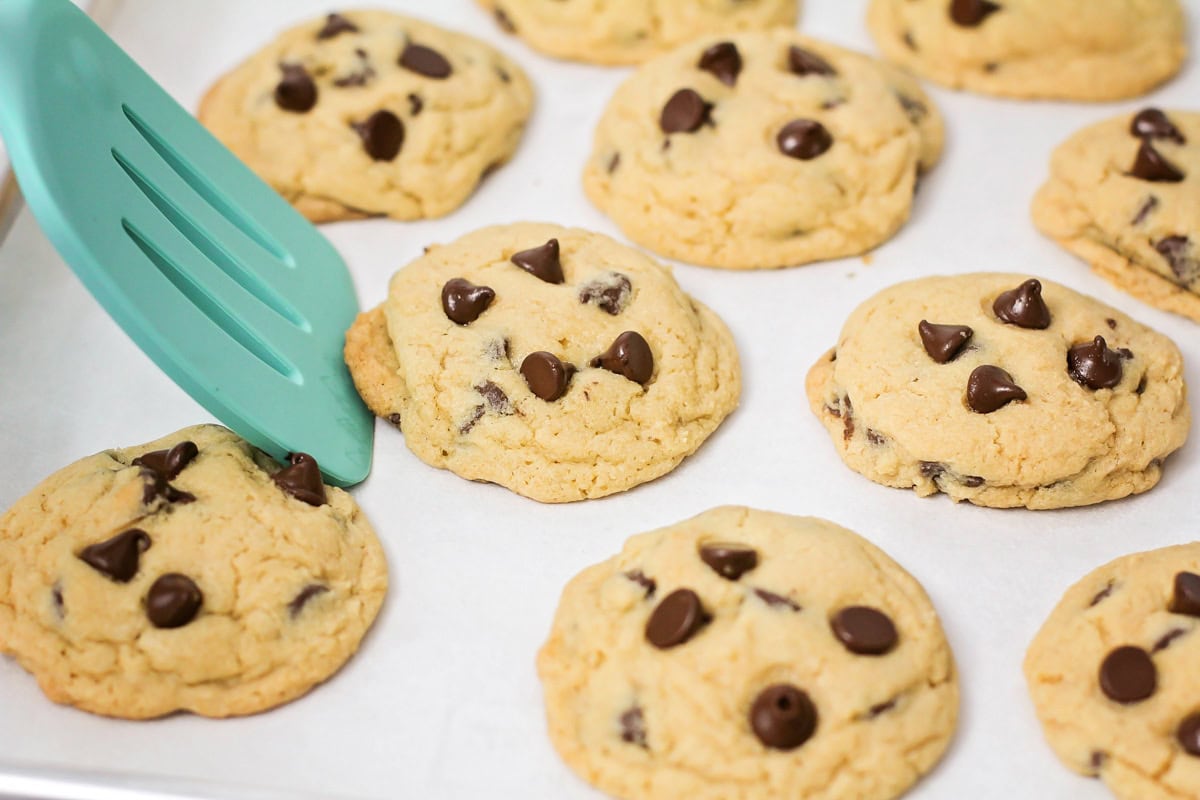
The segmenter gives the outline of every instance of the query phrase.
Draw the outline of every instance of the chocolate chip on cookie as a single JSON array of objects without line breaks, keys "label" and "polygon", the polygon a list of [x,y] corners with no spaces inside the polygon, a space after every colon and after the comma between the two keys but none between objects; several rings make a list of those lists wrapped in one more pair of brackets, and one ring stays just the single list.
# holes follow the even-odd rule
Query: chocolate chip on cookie
[{"label": "chocolate chip on cookie", "polygon": [[172,486],[164,474],[158,470],[143,466],[140,473],[144,483],[143,496],[143,504],[148,506],[160,499],[166,503],[188,504],[196,500],[195,495]]},{"label": "chocolate chip on cookie", "polygon": [[309,583],[288,603],[288,608],[289,616],[293,618],[297,617],[312,598],[325,593],[329,591],[329,587],[323,584],[315,583]]},{"label": "chocolate chip on cookie", "polygon": [[543,281],[553,284],[561,284],[565,281],[560,259],[560,247],[558,239],[552,238],[543,245],[515,253],[511,258],[511,262]]},{"label": "chocolate chip on cookie", "polygon": [[275,484],[286,493],[311,506],[322,506],[328,502],[319,466],[313,457],[305,453],[293,453],[289,455],[290,465],[276,472],[272,477]]},{"label": "chocolate chip on cookie", "polygon": [[629,302],[632,292],[632,284],[628,276],[615,272],[609,272],[585,284],[580,287],[578,296],[581,303],[594,305],[609,314],[615,316],[621,313]]},{"label": "chocolate chip on cookie", "polygon": [[827,129],[817,120],[799,119],[791,121],[781,129],[776,137],[778,148],[784,155],[801,160],[813,160],[828,151],[833,144],[833,138]]},{"label": "chocolate chip on cookie", "polygon": [[697,65],[699,69],[710,73],[724,84],[731,87],[735,85],[743,65],[741,56],[735,44],[731,42],[720,42],[709,47],[702,54]]},{"label": "chocolate chip on cookie", "polygon": [[710,622],[711,618],[705,610],[698,595],[690,589],[681,588],[667,595],[656,607],[648,619],[645,629],[645,639],[658,649],[668,649],[685,643]]},{"label": "chocolate chip on cookie", "polygon": [[1130,131],[1134,136],[1145,139],[1166,139],[1180,145],[1186,144],[1186,140],[1181,132],[1170,120],[1165,113],[1156,108],[1148,108],[1136,114],[1131,123]]},{"label": "chocolate chip on cookie", "polygon": [[711,124],[711,112],[714,104],[706,102],[701,95],[694,90],[686,88],[676,91],[662,109],[660,116],[660,128],[665,134],[697,132],[704,124]]},{"label": "chocolate chip on cookie", "polygon": [[1092,342],[1075,345],[1067,351],[1067,369],[1072,379],[1081,385],[1094,390],[1112,388],[1120,384],[1123,374],[1123,360],[1120,353],[1107,347],[1105,339],[1101,336],[1097,335]]},{"label": "chocolate chip on cookie", "polygon": [[777,684],[762,690],[756,698],[750,710],[750,725],[756,736],[766,747],[779,750],[792,750],[801,746],[813,735],[817,727],[818,713],[808,694],[789,684]]},{"label": "chocolate chip on cookie", "polygon": [[548,402],[559,399],[566,393],[570,380],[575,371],[575,366],[565,363],[549,352],[538,351],[528,355],[521,364],[520,371],[534,395]]},{"label": "chocolate chip on cookie", "polygon": [[792,44],[788,49],[787,63],[789,71],[799,76],[817,75],[824,76],[836,76],[837,72],[829,62],[810,50]]},{"label": "chocolate chip on cookie", "polygon": [[1191,287],[1200,282],[1200,253],[1194,255],[1191,240],[1185,236],[1170,236],[1162,239],[1154,244],[1155,249],[1167,262],[1178,282],[1185,287]]},{"label": "chocolate chip on cookie", "polygon": [[1182,720],[1176,730],[1176,740],[1186,753],[1193,756],[1200,756],[1200,711],[1189,715]]},{"label": "chocolate chip on cookie", "polygon": [[1042,296],[1042,283],[1034,278],[1024,282],[1016,288],[1002,293],[993,302],[993,312],[1003,322],[1023,328],[1039,330],[1048,328],[1051,323],[1051,314]]},{"label": "chocolate chip on cookie", "polygon": [[390,111],[381,110],[374,113],[361,123],[352,123],[352,127],[359,135],[362,140],[364,150],[375,161],[391,162],[399,154],[405,138],[405,129],[401,120]]},{"label": "chocolate chip on cookie", "polygon": [[646,340],[638,332],[626,331],[619,335],[605,352],[591,360],[590,365],[594,367],[601,367],[616,374],[621,375],[634,382],[645,386],[652,376],[654,368],[653,354]]},{"label": "chocolate chip on cookie", "polygon": [[851,606],[842,609],[835,614],[829,623],[836,638],[850,651],[860,655],[882,655],[892,650],[898,642],[898,634],[891,618],[877,609],[866,606]]},{"label": "chocolate chip on cookie", "polygon": [[1171,613],[1200,617],[1200,575],[1186,571],[1181,571],[1175,575],[1173,587],[1173,594],[1169,609]]},{"label": "chocolate chip on cookie", "polygon": [[994,365],[984,365],[974,369],[969,376],[966,395],[968,407],[974,412],[984,414],[996,411],[1011,402],[1027,400],[1027,393],[1015,383],[1011,375],[1004,370]]},{"label": "chocolate chip on cookie", "polygon": [[1000,10],[1002,6],[989,0],[952,0],[949,9],[950,17],[955,24],[964,27],[976,27],[980,25],[992,14]]},{"label": "chocolate chip on cookie", "polygon": [[137,574],[140,555],[150,547],[151,539],[145,531],[137,528],[133,528],[122,532],[104,541],[87,546],[80,552],[78,557],[87,564],[114,581],[121,583],[127,583]]},{"label": "chocolate chip on cookie", "polygon": [[1143,140],[1138,150],[1135,161],[1129,173],[1132,177],[1149,182],[1174,183],[1182,182],[1185,178],[1185,174],[1162,155],[1149,140]]},{"label": "chocolate chip on cookie", "polygon": [[403,67],[422,76],[439,80],[448,78],[452,72],[451,64],[442,54],[430,47],[409,43],[403,50],[398,63]]},{"label": "chocolate chip on cookie", "polygon": [[150,621],[155,627],[165,629],[179,628],[188,624],[193,620],[199,611],[203,601],[203,593],[192,579],[179,573],[169,573],[161,576],[153,583],[146,597],[146,612]]},{"label": "chocolate chip on cookie", "polygon": [[918,331],[925,350],[934,361],[940,364],[948,363],[956,358],[973,335],[973,330],[968,326],[931,323],[922,319],[918,326]]},{"label": "chocolate chip on cookie", "polygon": [[337,36],[343,33],[354,33],[359,31],[358,27],[345,17],[337,13],[330,13],[327,17],[324,25],[318,33],[316,38],[319,40],[326,40]]},{"label": "chocolate chip on cookie", "polygon": [[1140,647],[1126,645],[1116,648],[1109,652],[1100,666],[1099,677],[1100,686],[1105,695],[1118,703],[1129,704],[1141,702],[1153,695],[1157,687],[1157,670],[1153,661],[1148,653]]},{"label": "chocolate chip on cookie", "polygon": [[753,590],[755,595],[766,604],[773,608],[786,608],[794,612],[798,612],[803,609],[799,604],[787,597],[761,588],[757,588]]},{"label": "chocolate chip on cookie", "polygon": [[478,286],[462,278],[454,278],[444,284],[441,295],[443,309],[447,318],[459,325],[466,325],[476,320],[488,308],[495,298],[495,291],[489,286]]},{"label": "chocolate chip on cookie", "polygon": [[734,544],[715,543],[703,545],[700,549],[699,554],[702,561],[710,567],[719,575],[727,580],[736,581],[744,574],[754,569],[758,563],[758,552],[752,548]]},{"label": "chocolate chip on cookie", "polygon": [[277,106],[286,111],[298,113],[304,113],[310,111],[316,104],[318,97],[318,92],[315,82],[302,65],[294,64],[284,64],[280,66],[282,76],[274,91],[274,99]]},{"label": "chocolate chip on cookie", "polygon": [[624,577],[640,586],[644,591],[646,599],[652,597],[655,593],[657,586],[656,581],[648,577],[640,570],[632,570],[623,573]]},{"label": "chocolate chip on cookie", "polygon": [[169,449],[155,451],[144,454],[132,460],[131,465],[146,467],[162,473],[167,480],[174,480],[184,468],[188,466],[198,454],[199,450],[196,444],[190,441],[183,441]]},{"label": "chocolate chip on cookie", "polygon": [[648,747],[646,729],[643,710],[639,707],[634,707],[627,710],[620,715],[619,721],[621,728],[621,737],[622,741],[644,748]]}]

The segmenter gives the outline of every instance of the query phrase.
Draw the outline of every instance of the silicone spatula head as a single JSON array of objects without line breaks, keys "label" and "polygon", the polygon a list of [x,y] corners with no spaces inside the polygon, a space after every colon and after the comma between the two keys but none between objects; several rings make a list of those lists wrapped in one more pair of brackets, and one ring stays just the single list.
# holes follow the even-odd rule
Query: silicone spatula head
[{"label": "silicone spatula head", "polygon": [[363,480],[370,469],[373,424],[341,360],[344,334],[359,309],[350,277],[339,255],[320,233],[219,143],[69,0],[3,0],[0,4],[0,130],[27,202],[49,239],[91,293],[143,351],[183,389],[228,426],[278,459],[298,450],[313,455],[329,482],[346,486]]}]

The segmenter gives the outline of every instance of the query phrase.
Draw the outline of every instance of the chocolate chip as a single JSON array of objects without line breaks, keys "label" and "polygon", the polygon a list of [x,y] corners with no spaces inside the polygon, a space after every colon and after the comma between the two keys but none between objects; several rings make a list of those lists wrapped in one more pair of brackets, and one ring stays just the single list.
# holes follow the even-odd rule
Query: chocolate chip
[{"label": "chocolate chip", "polygon": [[65,604],[61,584],[57,582],[51,588],[52,599],[57,617],[61,620],[65,617]]},{"label": "chocolate chip", "polygon": [[1175,574],[1172,601],[1168,609],[1173,613],[1196,617],[1200,617],[1200,575],[1185,571]]},{"label": "chocolate chip", "polygon": [[991,413],[1014,401],[1023,401],[1027,399],[1027,393],[1013,381],[1012,376],[1001,368],[991,365],[986,365],[975,368],[969,377],[966,396],[968,406],[976,413]]},{"label": "chocolate chip", "polygon": [[936,363],[943,364],[950,362],[957,356],[973,335],[973,329],[967,326],[930,323],[923,319],[918,326],[918,331],[924,347],[927,353]]},{"label": "chocolate chip", "polygon": [[935,479],[943,475],[946,469],[944,465],[938,462],[920,461],[919,466],[920,474],[926,478]]},{"label": "chocolate chip", "polygon": [[165,475],[157,470],[143,467],[140,474],[144,482],[143,497],[143,504],[150,505],[157,499],[161,498],[167,503],[175,503],[184,504],[192,502],[196,499],[193,494],[177,489],[169,484]]},{"label": "chocolate chip", "polygon": [[893,698],[873,705],[867,710],[866,714],[861,716],[867,719],[874,719],[891,710],[896,706],[899,698]]},{"label": "chocolate chip", "polygon": [[1200,279],[1200,258],[1191,258],[1191,240],[1185,236],[1169,236],[1154,244],[1156,250],[1168,263],[1178,280],[1185,285],[1189,285]]},{"label": "chocolate chip", "polygon": [[738,545],[717,543],[702,546],[699,551],[700,559],[719,575],[727,580],[736,581],[745,573],[754,569],[758,563],[758,555],[755,549]]},{"label": "chocolate chip", "polygon": [[1160,202],[1156,196],[1151,195],[1145,201],[1131,222],[1134,226],[1140,225],[1157,207]]},{"label": "chocolate chip", "polygon": [[352,123],[352,126],[362,139],[364,149],[374,161],[392,161],[399,153],[405,139],[405,129],[401,120],[390,111],[380,109],[361,123]]},{"label": "chocolate chip", "polygon": [[606,170],[610,175],[614,173],[620,164],[620,152],[614,152],[609,160]]},{"label": "chocolate chip", "polygon": [[513,413],[511,403],[506,393],[497,385],[491,381],[484,381],[483,383],[475,386],[475,390],[480,393],[492,411],[504,415],[509,415]]},{"label": "chocolate chip", "polygon": [[414,117],[418,116],[421,112],[423,110],[424,104],[420,96],[414,93],[409,93],[407,97],[410,109],[410,115]]},{"label": "chocolate chip", "polygon": [[332,13],[327,16],[325,24],[317,35],[317,40],[324,40],[332,38],[344,32],[359,32],[358,27],[341,15],[336,13]]},{"label": "chocolate chip", "polygon": [[511,76],[507,73],[509,72],[499,65],[494,65],[494,69],[498,78],[504,83],[511,83]]},{"label": "chocolate chip", "polygon": [[640,570],[631,570],[623,574],[627,579],[641,586],[644,590],[646,598],[650,598],[655,594],[656,588],[656,581],[648,577]]},{"label": "chocolate chip", "polygon": [[459,325],[466,325],[476,320],[490,305],[495,298],[495,292],[491,287],[474,284],[462,278],[454,278],[445,283],[441,293],[442,307],[447,318]]},{"label": "chocolate chip", "polygon": [[654,366],[653,354],[646,340],[638,332],[626,331],[617,336],[613,343],[605,352],[591,360],[590,365],[594,367],[600,367],[644,386],[652,377]]},{"label": "chocolate chip", "polygon": [[399,429],[401,426],[401,417],[399,413],[393,413],[388,416],[388,421]]},{"label": "chocolate chip", "polygon": [[459,426],[458,430],[459,434],[464,436],[470,432],[484,415],[486,411],[484,404],[477,404],[469,415]]},{"label": "chocolate chip", "polygon": [[801,611],[802,607],[789,598],[763,589],[757,588],[753,590],[756,596],[770,607],[775,608],[787,608],[795,612]]},{"label": "chocolate chip", "polygon": [[1094,774],[1098,774],[1100,770],[1106,762],[1108,758],[1108,754],[1103,751],[1095,750],[1090,755],[1089,764]]},{"label": "chocolate chip", "polygon": [[425,46],[409,43],[404,49],[398,62],[400,66],[426,77],[440,80],[449,77],[452,71],[450,63],[438,51]]},{"label": "chocolate chip", "polygon": [[356,51],[362,61],[360,68],[334,80],[333,84],[339,88],[344,88],[361,87],[365,86],[373,80],[376,74],[374,69],[366,60],[366,52],[360,49]]},{"label": "chocolate chip", "polygon": [[645,638],[654,646],[660,649],[667,649],[685,643],[710,621],[711,617],[707,614],[697,594],[690,589],[680,588],[666,596],[651,613],[645,628]]},{"label": "chocolate chip", "polygon": [[539,351],[530,354],[523,360],[520,370],[533,394],[547,402],[556,400],[564,395],[575,369],[573,365],[566,364],[549,352]]},{"label": "chocolate chip", "polygon": [[735,85],[743,65],[741,57],[735,45],[731,42],[722,42],[713,45],[703,52],[697,65],[699,69],[710,73],[724,84],[731,87]]},{"label": "chocolate chip", "polygon": [[1184,635],[1187,631],[1181,628],[1173,628],[1161,636],[1154,644],[1151,653],[1157,653],[1166,649],[1177,639]]},{"label": "chocolate chip", "polygon": [[853,416],[853,407],[849,397],[847,396],[841,399],[844,442],[849,442],[852,438],[855,431],[855,424]]},{"label": "chocolate chip", "polygon": [[193,580],[183,574],[169,573],[161,576],[152,584],[146,598],[146,612],[150,621],[155,627],[168,629],[182,627],[193,620],[201,607],[203,600],[203,594]]},{"label": "chocolate chip", "polygon": [[307,585],[289,602],[288,607],[289,615],[293,618],[298,616],[310,599],[318,595],[328,592],[329,588],[325,585],[313,583]]},{"label": "chocolate chip", "polygon": [[627,276],[613,272],[598,278],[580,287],[578,297],[580,303],[595,305],[610,315],[617,315],[623,311],[627,305],[632,291],[631,281]]},{"label": "chocolate chip", "polygon": [[198,455],[199,449],[192,441],[182,441],[171,448],[148,452],[136,458],[131,462],[133,466],[140,466],[155,470],[163,474],[167,480],[173,480]]},{"label": "chocolate chip", "polygon": [[293,453],[289,455],[290,466],[278,471],[272,476],[272,480],[285,492],[305,503],[314,506],[327,504],[326,492],[318,464],[312,456],[304,453]]},{"label": "chocolate chip", "polygon": [[781,129],[776,137],[778,148],[784,155],[801,160],[810,160],[816,158],[829,150],[833,143],[832,137],[828,131],[821,123],[814,120],[800,119],[790,122]]},{"label": "chocolate chip", "polygon": [[684,132],[689,133],[697,131],[703,125],[711,122],[710,115],[713,105],[707,102],[693,89],[681,89],[674,93],[664,106],[660,115],[660,127],[663,132],[668,134]]},{"label": "chocolate chip", "polygon": [[1191,714],[1183,719],[1176,730],[1176,739],[1185,752],[1193,756],[1200,756],[1200,712]]},{"label": "chocolate chip", "polygon": [[87,546],[77,555],[80,559],[107,577],[117,582],[126,583],[134,577],[138,570],[140,554],[149,548],[151,544],[150,536],[141,529],[134,528],[118,534],[105,541]]},{"label": "chocolate chip", "polygon": [[1148,108],[1138,113],[1133,119],[1130,128],[1130,133],[1137,137],[1150,140],[1155,139],[1166,139],[1182,145],[1186,143],[1186,139],[1179,130],[1169,119],[1164,112],[1156,108]]},{"label": "chocolate chip", "polygon": [[788,51],[788,67],[791,72],[799,76],[817,75],[826,76],[834,76],[838,73],[826,60],[811,51],[792,45]]},{"label": "chocolate chip", "polygon": [[1118,325],[1116,320],[1112,318],[1107,318],[1106,323],[1109,328],[1115,331]]},{"label": "chocolate chip", "polygon": [[552,238],[542,245],[537,247],[517,252],[511,258],[511,262],[533,275],[548,283],[555,284],[563,284],[564,278],[560,258],[560,246],[557,238]]},{"label": "chocolate chip", "polygon": [[895,96],[911,122],[918,125],[928,114],[928,109],[924,103],[899,92],[895,92]]},{"label": "chocolate chip", "polygon": [[1116,351],[1108,348],[1103,337],[1097,335],[1092,342],[1075,345],[1067,351],[1067,371],[1071,378],[1082,386],[1095,390],[1115,387],[1120,383],[1123,375],[1122,356]]},{"label": "chocolate chip", "polygon": [[1129,174],[1135,178],[1150,182],[1177,183],[1184,180],[1185,174],[1158,152],[1149,140],[1144,140],[1140,146],[1133,166]]},{"label": "chocolate chip", "polygon": [[1101,688],[1105,695],[1118,703],[1129,704],[1143,701],[1152,695],[1157,687],[1157,671],[1153,661],[1148,653],[1140,647],[1132,646],[1122,646],[1111,651],[1105,658],[1100,667],[1099,678]]},{"label": "chocolate chip", "polygon": [[753,704],[750,713],[750,725],[759,741],[766,747],[779,750],[792,750],[804,744],[815,732],[818,719],[817,711],[808,694],[790,684],[778,684],[769,687],[760,692]]},{"label": "chocolate chip", "polygon": [[882,655],[894,648],[898,640],[898,634],[892,621],[886,614],[874,608],[866,606],[850,606],[839,611],[830,621],[831,629],[838,640],[851,652],[862,655]]},{"label": "chocolate chip", "polygon": [[1110,581],[1108,584],[1093,597],[1089,604],[1089,608],[1094,607],[1112,594],[1114,587],[1114,583]]},{"label": "chocolate chip", "polygon": [[1143,394],[1146,388],[1147,384],[1147,379],[1144,374],[1140,379],[1138,384],[1135,390],[1135,394],[1139,395]]},{"label": "chocolate chip", "polygon": [[989,0],[952,0],[950,7],[950,16],[954,23],[963,27],[977,27],[990,15],[1001,9],[999,5]]},{"label": "chocolate chip", "polygon": [[506,12],[498,6],[494,10],[493,15],[499,27],[506,32],[511,34],[517,31],[516,27]]},{"label": "chocolate chip", "polygon": [[1031,279],[1024,282],[1017,288],[1001,293],[993,303],[993,310],[997,317],[1003,322],[1023,328],[1040,330],[1049,327],[1051,320],[1051,314],[1042,297],[1042,286],[1039,280]]},{"label": "chocolate chip", "polygon": [[281,65],[282,77],[274,91],[274,99],[277,106],[286,111],[297,113],[305,113],[312,109],[317,102],[318,92],[316,84],[302,65]]},{"label": "chocolate chip", "polygon": [[643,710],[638,707],[634,707],[621,714],[619,721],[621,728],[621,737],[622,741],[644,748],[648,748]]},{"label": "chocolate chip", "polygon": [[869,443],[873,445],[880,446],[887,442],[887,437],[875,430],[868,428],[866,431],[866,437]]},{"label": "chocolate chip", "polygon": [[977,488],[985,483],[984,477],[976,476],[972,476],[968,475],[961,478],[961,483],[968,488]]},{"label": "chocolate chip", "polygon": [[911,30],[906,30],[903,35],[902,38],[903,43],[912,51],[917,52],[919,49],[913,36]]}]

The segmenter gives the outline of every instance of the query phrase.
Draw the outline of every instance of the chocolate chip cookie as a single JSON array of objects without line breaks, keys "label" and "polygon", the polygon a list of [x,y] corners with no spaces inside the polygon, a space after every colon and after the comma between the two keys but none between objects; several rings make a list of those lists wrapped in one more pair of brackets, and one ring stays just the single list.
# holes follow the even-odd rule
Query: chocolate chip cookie
[{"label": "chocolate chip cookie", "polygon": [[464,202],[485,174],[507,160],[515,150],[532,107],[532,87],[519,66],[479,40],[385,11],[346,11],[304,23],[289,30],[217,82],[204,98],[198,117],[229,148],[311,220],[318,222],[384,215],[403,220],[443,216]]},{"label": "chocolate chip cookie", "polygon": [[1091,572],[1067,591],[1029,647],[1024,666],[1030,693],[1047,739],[1064,764],[1083,775],[1100,777],[1121,800],[1178,800],[1200,796],[1200,684],[1195,667],[1200,660],[1200,544],[1193,543],[1125,556]]},{"label": "chocolate chip cookie", "polygon": [[1104,278],[1147,303],[1200,321],[1200,113],[1147,108],[1090,126],[1074,135],[1056,150],[1051,161],[1051,177],[1034,198],[1033,217],[1039,229],[1085,260]]},{"label": "chocolate chip cookie", "polygon": [[542,502],[564,502],[604,496],[660,477],[697,449],[739,402],[740,368],[732,337],[720,318],[682,291],[669,271],[655,261],[600,234],[548,224],[522,223],[481,229],[446,246],[436,246],[393,276],[387,302],[360,316],[347,335],[345,358],[360,393],[373,412],[401,427],[408,447],[422,460],[473,480],[490,481]]},{"label": "chocolate chip cookie", "polygon": [[780,26],[793,27],[797,16],[799,0],[672,0],[666,3],[649,0],[478,0],[484,8],[491,10],[501,28],[526,40],[533,47],[554,57],[604,64],[634,64],[642,62],[674,46],[703,35],[765,29]]},{"label": "chocolate chip cookie", "polygon": [[983,273],[919,279],[890,287],[861,304],[846,322],[836,347],[822,356],[807,375],[807,399],[848,466],[879,484],[915,490],[922,497],[939,492],[983,506],[1043,509],[1090,504],[1147,491],[1160,480],[1164,460],[1184,443],[1191,423],[1180,352],[1172,341],[1110,307],[1057,284],[1020,275]]},{"label": "chocolate chip cookie", "polygon": [[1140,96],[1177,73],[1186,57],[1184,15],[1179,0],[1090,0],[1083,6],[1072,0],[872,0],[868,14],[868,28],[886,58],[923,76],[950,87],[1009,97],[1100,101]]},{"label": "chocolate chip cookie", "polygon": [[618,556],[584,570],[565,587],[550,635],[538,656],[551,740],[569,766],[600,790],[627,800],[738,798],[742,800],[840,798],[883,800],[899,796],[939,760],[956,726],[958,694],[952,655],[931,602],[915,579],[870,542],[828,521],[724,506],[675,525],[631,538]]},{"label": "chocolate chip cookie", "polygon": [[182,710],[213,717],[256,713],[296,698],[334,673],[353,655],[379,609],[387,586],[386,561],[371,527],[347,492],[323,485],[316,461],[298,453],[283,467],[221,426],[206,425],[188,428],[148,444],[91,455],[51,475],[0,517],[0,651],[14,655],[52,700],[103,715],[135,719],[156,717]]},{"label": "chocolate chip cookie", "polygon": [[933,167],[940,153],[944,133],[940,114],[914,80],[897,69],[844,49],[778,29],[772,31],[693,41],[641,67],[615,93],[601,119],[583,178],[586,194],[635,241],[663,255],[703,265],[736,269],[781,267],[861,253],[890,238],[908,217],[919,171]]}]

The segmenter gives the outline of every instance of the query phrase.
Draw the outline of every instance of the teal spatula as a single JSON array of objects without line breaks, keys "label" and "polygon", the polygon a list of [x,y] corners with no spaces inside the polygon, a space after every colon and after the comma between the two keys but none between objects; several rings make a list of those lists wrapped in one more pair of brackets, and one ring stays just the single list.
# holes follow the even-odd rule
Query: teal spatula
[{"label": "teal spatula", "polygon": [[324,237],[205,130],[69,0],[0,0],[0,129],[24,196],[47,236],[79,278],[135,343],[184,390],[244,438],[280,459],[293,450],[311,453],[331,482],[344,486],[360,482],[370,470],[373,421],[355,391],[341,358],[343,338],[359,307],[344,263]]}]

